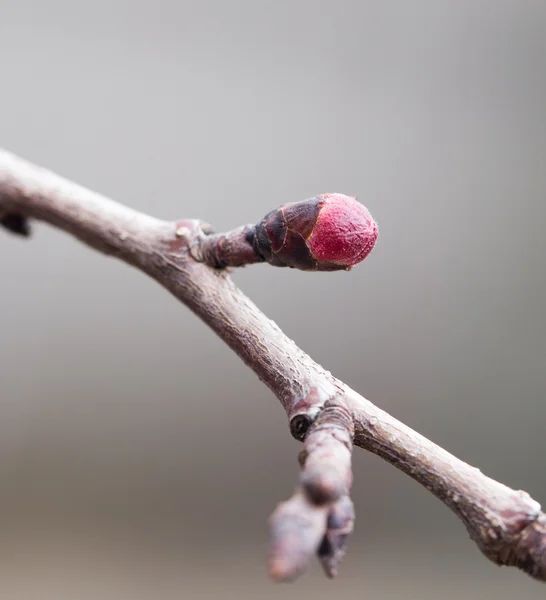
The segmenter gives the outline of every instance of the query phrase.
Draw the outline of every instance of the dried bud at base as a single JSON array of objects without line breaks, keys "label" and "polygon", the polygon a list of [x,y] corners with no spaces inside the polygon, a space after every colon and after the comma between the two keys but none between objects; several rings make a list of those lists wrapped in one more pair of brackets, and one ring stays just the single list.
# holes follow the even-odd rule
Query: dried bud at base
[{"label": "dried bud at base", "polygon": [[267,262],[276,266],[287,266],[304,270],[332,271],[337,270],[348,270],[363,260],[372,250],[377,239],[378,231],[377,225],[368,210],[354,198],[340,194],[324,194],[304,201],[285,205],[271,212],[256,226],[252,242],[255,252]]}]

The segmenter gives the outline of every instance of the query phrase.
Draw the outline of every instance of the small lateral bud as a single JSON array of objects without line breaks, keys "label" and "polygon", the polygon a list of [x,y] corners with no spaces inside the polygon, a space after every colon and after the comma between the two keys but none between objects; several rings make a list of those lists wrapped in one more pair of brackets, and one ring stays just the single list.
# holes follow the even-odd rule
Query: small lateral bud
[{"label": "small lateral bud", "polygon": [[17,214],[9,213],[4,215],[0,215],[0,226],[13,233],[25,237],[30,237],[30,227],[28,221],[24,216]]},{"label": "small lateral bud", "polygon": [[364,259],[372,250],[376,242],[378,234],[377,224],[367,209],[353,197],[335,193],[320,195],[301,202],[287,204],[269,213],[256,226],[252,241],[255,252],[267,262],[276,266],[285,266],[310,271],[324,271],[349,270]]},{"label": "small lateral bud", "polygon": [[317,553],[327,576],[331,578],[336,576],[341,562],[346,552],[348,544],[348,539],[353,530],[355,517],[354,508],[353,504],[349,496],[344,496],[330,508],[327,524],[327,530]]}]

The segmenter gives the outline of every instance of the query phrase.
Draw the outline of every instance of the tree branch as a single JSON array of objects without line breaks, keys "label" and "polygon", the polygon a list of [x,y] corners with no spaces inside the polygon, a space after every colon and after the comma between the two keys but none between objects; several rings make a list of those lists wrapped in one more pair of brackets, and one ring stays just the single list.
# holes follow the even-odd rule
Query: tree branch
[{"label": "tree branch", "polygon": [[[316,270],[349,269],[372,249],[378,232],[369,214],[360,209],[358,225],[341,228],[351,244],[317,237],[320,227],[330,235],[328,218],[354,209],[342,195],[324,195],[299,204],[297,209],[284,207],[272,212],[257,226],[245,226],[227,234],[213,235],[208,226],[197,220],[163,221],[144,215],[22,160],[5,151],[0,151],[0,224],[12,232],[28,234],[28,219],[39,219],[64,230],[95,249],[117,257],[147,273],[193,311],[219,335],[277,396],[289,417],[291,433],[305,444],[300,460],[303,469],[293,498],[279,506],[270,520],[271,535],[270,574],[275,580],[291,580],[303,572],[312,554],[317,553],[329,577],[335,575],[355,519],[349,493],[352,479],[350,459],[353,444],[375,453],[421,483],[457,514],[483,553],[497,565],[515,565],[540,581],[546,581],[546,516],[526,492],[512,490],[466,464],[373,405],[311,359],[270,320],[234,285],[224,267],[259,262]],[[307,211],[303,222],[300,209]]]}]

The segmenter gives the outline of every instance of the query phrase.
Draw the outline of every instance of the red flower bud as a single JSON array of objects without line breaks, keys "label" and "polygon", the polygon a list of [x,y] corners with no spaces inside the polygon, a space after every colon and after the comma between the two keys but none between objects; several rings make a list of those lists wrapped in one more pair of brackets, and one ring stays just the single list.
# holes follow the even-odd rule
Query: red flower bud
[{"label": "red flower bud", "polygon": [[354,198],[341,194],[324,194],[304,201],[285,205],[271,212],[256,226],[252,243],[255,251],[268,263],[278,266],[287,266],[304,270],[332,271],[337,270],[349,270],[364,259],[372,250],[376,242],[378,234],[377,225],[368,210]]}]

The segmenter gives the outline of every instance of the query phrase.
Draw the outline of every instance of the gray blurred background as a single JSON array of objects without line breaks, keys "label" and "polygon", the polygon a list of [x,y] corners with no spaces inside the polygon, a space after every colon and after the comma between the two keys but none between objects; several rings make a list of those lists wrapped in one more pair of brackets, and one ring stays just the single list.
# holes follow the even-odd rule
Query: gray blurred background
[{"label": "gray blurred background", "polygon": [[[233,276],[254,301],[320,363],[383,408],[491,476],[546,502],[545,452],[546,390],[546,3],[542,0],[317,1],[51,0],[0,0],[0,145],[80,183],[161,218],[200,217],[220,230],[255,221],[276,205],[331,191],[357,195],[380,223],[380,241],[370,257],[351,273],[309,274],[255,265]],[[32,243],[0,235],[1,308],[0,313],[0,597],[12,600],[223,598],[446,598],[543,599],[546,588],[516,570],[497,568],[481,556],[456,518],[417,484],[374,456],[356,450],[354,495],[358,527],[338,581],[326,581],[317,565],[293,586],[274,586],[265,576],[266,520],[276,503],[290,495],[296,478],[298,444],[290,438],[281,405],[233,353],[185,308],[134,269],[93,252],[60,233],[38,223]]]}]

